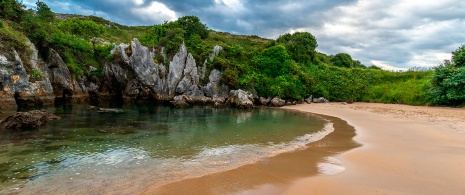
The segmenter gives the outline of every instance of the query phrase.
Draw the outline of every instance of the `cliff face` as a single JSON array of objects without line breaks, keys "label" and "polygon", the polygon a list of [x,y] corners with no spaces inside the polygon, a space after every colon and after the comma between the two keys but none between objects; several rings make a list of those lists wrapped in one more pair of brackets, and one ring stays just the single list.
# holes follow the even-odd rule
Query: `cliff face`
[{"label": "cliff face", "polygon": [[[224,97],[228,95],[229,91],[227,86],[220,86],[219,81],[221,77],[221,73],[217,70],[212,70],[209,76],[209,83],[205,86],[200,86],[200,80],[204,77],[206,70],[205,66],[199,69],[193,57],[187,50],[184,44],[174,56],[168,67],[163,64],[155,63],[153,59],[155,54],[146,47],[141,45],[137,39],[134,39],[130,46],[122,44],[116,47],[112,52],[114,56],[120,56],[121,59],[115,59],[104,66],[103,71],[104,76],[101,97],[119,94],[126,100],[130,101],[143,99],[164,100],[166,101],[173,100],[175,96],[184,95],[188,96],[195,101],[202,102],[208,102],[217,97]],[[212,58],[222,50],[221,46],[216,46],[212,52]],[[131,55],[126,54],[128,47],[130,47]]]},{"label": "cliff face", "polygon": [[[19,105],[26,105],[30,106],[39,105],[48,105],[54,103],[54,98],[53,89],[47,73],[47,65],[38,59],[37,51],[32,43],[29,43],[29,51],[27,67],[16,51],[0,52],[0,108],[15,108]],[[26,66],[29,70],[26,70]]]},{"label": "cliff face", "polygon": [[[26,65],[16,51],[6,52],[0,52],[0,108],[13,108],[24,105],[49,105],[58,99],[70,101],[81,101],[90,97],[98,99],[115,98],[121,98],[128,102],[135,101],[154,101],[158,100],[165,101],[173,100],[177,96],[187,96],[193,102],[213,102],[219,99],[223,102],[229,94],[228,87],[220,84],[221,73],[217,70],[213,70],[209,73],[207,85],[201,87],[200,82],[206,75],[206,61],[202,67],[198,67],[192,55],[187,50],[183,44],[170,62],[168,68],[163,64],[154,63],[154,53],[134,39],[130,46],[122,44],[116,47],[111,53],[117,57],[103,66],[103,78],[97,78],[90,74],[73,78],[65,63],[56,51],[52,49],[49,52],[48,62],[41,61],[38,56],[34,45],[30,43],[30,55]],[[212,51],[209,61],[223,49],[217,45]]]}]

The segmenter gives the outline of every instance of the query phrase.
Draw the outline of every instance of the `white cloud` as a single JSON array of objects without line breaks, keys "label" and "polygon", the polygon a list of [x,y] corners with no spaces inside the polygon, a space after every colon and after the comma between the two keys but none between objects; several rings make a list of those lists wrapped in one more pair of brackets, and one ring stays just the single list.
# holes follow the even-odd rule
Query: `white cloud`
[{"label": "white cloud", "polygon": [[139,6],[142,5],[144,2],[144,0],[133,0],[133,2],[136,3],[134,4]]},{"label": "white cloud", "polygon": [[154,1],[148,6],[146,7],[131,8],[131,13],[137,16],[141,20],[149,22],[157,23],[161,23],[165,21],[172,21],[177,19],[176,14],[177,13],[170,9],[165,5],[161,3]]}]

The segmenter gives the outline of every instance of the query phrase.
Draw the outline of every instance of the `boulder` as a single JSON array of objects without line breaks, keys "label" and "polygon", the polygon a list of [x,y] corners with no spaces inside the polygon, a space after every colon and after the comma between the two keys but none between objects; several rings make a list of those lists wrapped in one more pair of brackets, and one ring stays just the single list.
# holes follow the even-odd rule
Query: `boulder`
[{"label": "boulder", "polygon": [[222,108],[226,107],[225,100],[226,102],[225,98],[221,97],[217,97],[219,98],[212,98],[213,103],[213,107],[216,108]]},{"label": "boulder", "polygon": [[310,97],[304,100],[307,104],[311,104],[313,100],[313,96],[311,95]]},{"label": "boulder", "polygon": [[0,122],[0,129],[32,129],[37,128],[47,123],[47,122],[60,119],[60,117],[52,114],[45,110],[32,110],[34,111],[24,112],[18,112],[12,115],[1,121]]},{"label": "boulder", "polygon": [[276,97],[272,99],[270,103],[270,106],[275,107],[281,107],[286,105],[286,101],[279,98],[280,97]]},{"label": "boulder", "polygon": [[173,99],[173,101],[170,101],[171,104],[177,108],[184,108],[189,107],[188,101],[191,101],[189,97],[185,95],[181,95],[179,96],[175,96]]},{"label": "boulder", "polygon": [[229,102],[238,108],[245,109],[250,109],[254,108],[253,101],[253,95],[249,92],[238,89],[240,90],[232,90],[230,91]]},{"label": "boulder", "polygon": [[266,106],[270,103],[271,99],[269,98],[260,97],[259,100],[260,105]]},{"label": "boulder", "polygon": [[329,101],[323,97],[319,97],[321,98],[314,98],[313,101],[315,103],[329,103]]}]

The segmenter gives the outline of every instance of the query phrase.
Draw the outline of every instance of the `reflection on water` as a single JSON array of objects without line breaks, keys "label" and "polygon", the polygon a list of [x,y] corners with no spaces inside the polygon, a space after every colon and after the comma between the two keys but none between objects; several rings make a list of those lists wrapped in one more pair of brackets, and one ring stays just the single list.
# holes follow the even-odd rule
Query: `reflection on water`
[{"label": "reflection on water", "polygon": [[[325,125],[324,121],[303,113],[277,109],[258,109],[251,111],[231,109],[216,109],[209,107],[197,107],[186,109],[178,109],[162,106],[146,106],[126,105],[117,108],[125,111],[121,113],[101,113],[87,110],[87,105],[68,105],[47,109],[62,118],[36,130],[22,132],[4,131],[0,136],[0,189],[4,192],[17,192],[58,193],[62,192],[85,193],[107,192],[111,190],[132,188],[137,190],[155,182],[164,182],[201,175],[206,173],[229,169],[253,162],[258,159],[301,147],[319,136],[315,133],[324,129]],[[0,114],[3,119],[6,114]]]}]

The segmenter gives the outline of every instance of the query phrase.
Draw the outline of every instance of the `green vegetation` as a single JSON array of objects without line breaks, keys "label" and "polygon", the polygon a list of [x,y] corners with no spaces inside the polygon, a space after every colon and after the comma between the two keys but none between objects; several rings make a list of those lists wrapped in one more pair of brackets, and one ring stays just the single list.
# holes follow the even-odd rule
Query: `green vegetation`
[{"label": "green vegetation", "polygon": [[[155,50],[154,60],[158,63],[169,64],[159,53],[163,50],[171,58],[183,43],[199,64],[203,63],[208,57],[215,45],[223,46],[223,51],[212,61],[207,63],[207,74],[213,69],[219,69],[223,74],[221,82],[235,89],[241,88],[255,93],[260,96],[267,97],[277,96],[287,99],[301,100],[311,95],[315,97],[323,96],[332,101],[358,101],[423,105],[433,104],[458,106],[465,105],[465,45],[454,51],[452,59],[432,70],[411,70],[404,72],[395,72],[385,71],[375,66],[367,67],[346,53],[339,53],[335,55],[328,55],[315,51],[318,45],[317,40],[311,33],[303,32],[282,35],[276,40],[265,39],[257,36],[234,35],[229,33],[212,31],[195,16],[184,16],[175,21],[149,26],[123,26],[95,16],[82,16],[53,13],[45,3],[37,1],[37,10],[25,10],[23,5],[18,0],[2,0],[0,4],[0,50],[16,49],[25,51],[27,37],[37,46],[42,57],[46,59],[51,48],[57,51],[67,64],[73,76],[86,74],[90,65],[99,69],[90,74],[102,76],[102,65],[109,61],[119,61],[117,54],[111,56],[112,44],[128,43],[134,38],[138,38],[142,44]],[[31,78],[38,79],[42,77],[37,70],[30,69]],[[200,81],[205,84],[207,79]]]},{"label": "green vegetation", "polygon": [[30,78],[34,80],[39,80],[43,78],[43,73],[38,70],[39,69],[33,68],[30,74]]},{"label": "green vegetation", "polygon": [[432,98],[432,102],[435,104],[445,105],[460,106],[465,106],[465,46],[463,45],[453,52],[452,53],[452,61],[447,60],[441,65],[435,68],[435,73],[433,78],[431,82],[432,86],[430,90],[430,94]]}]

